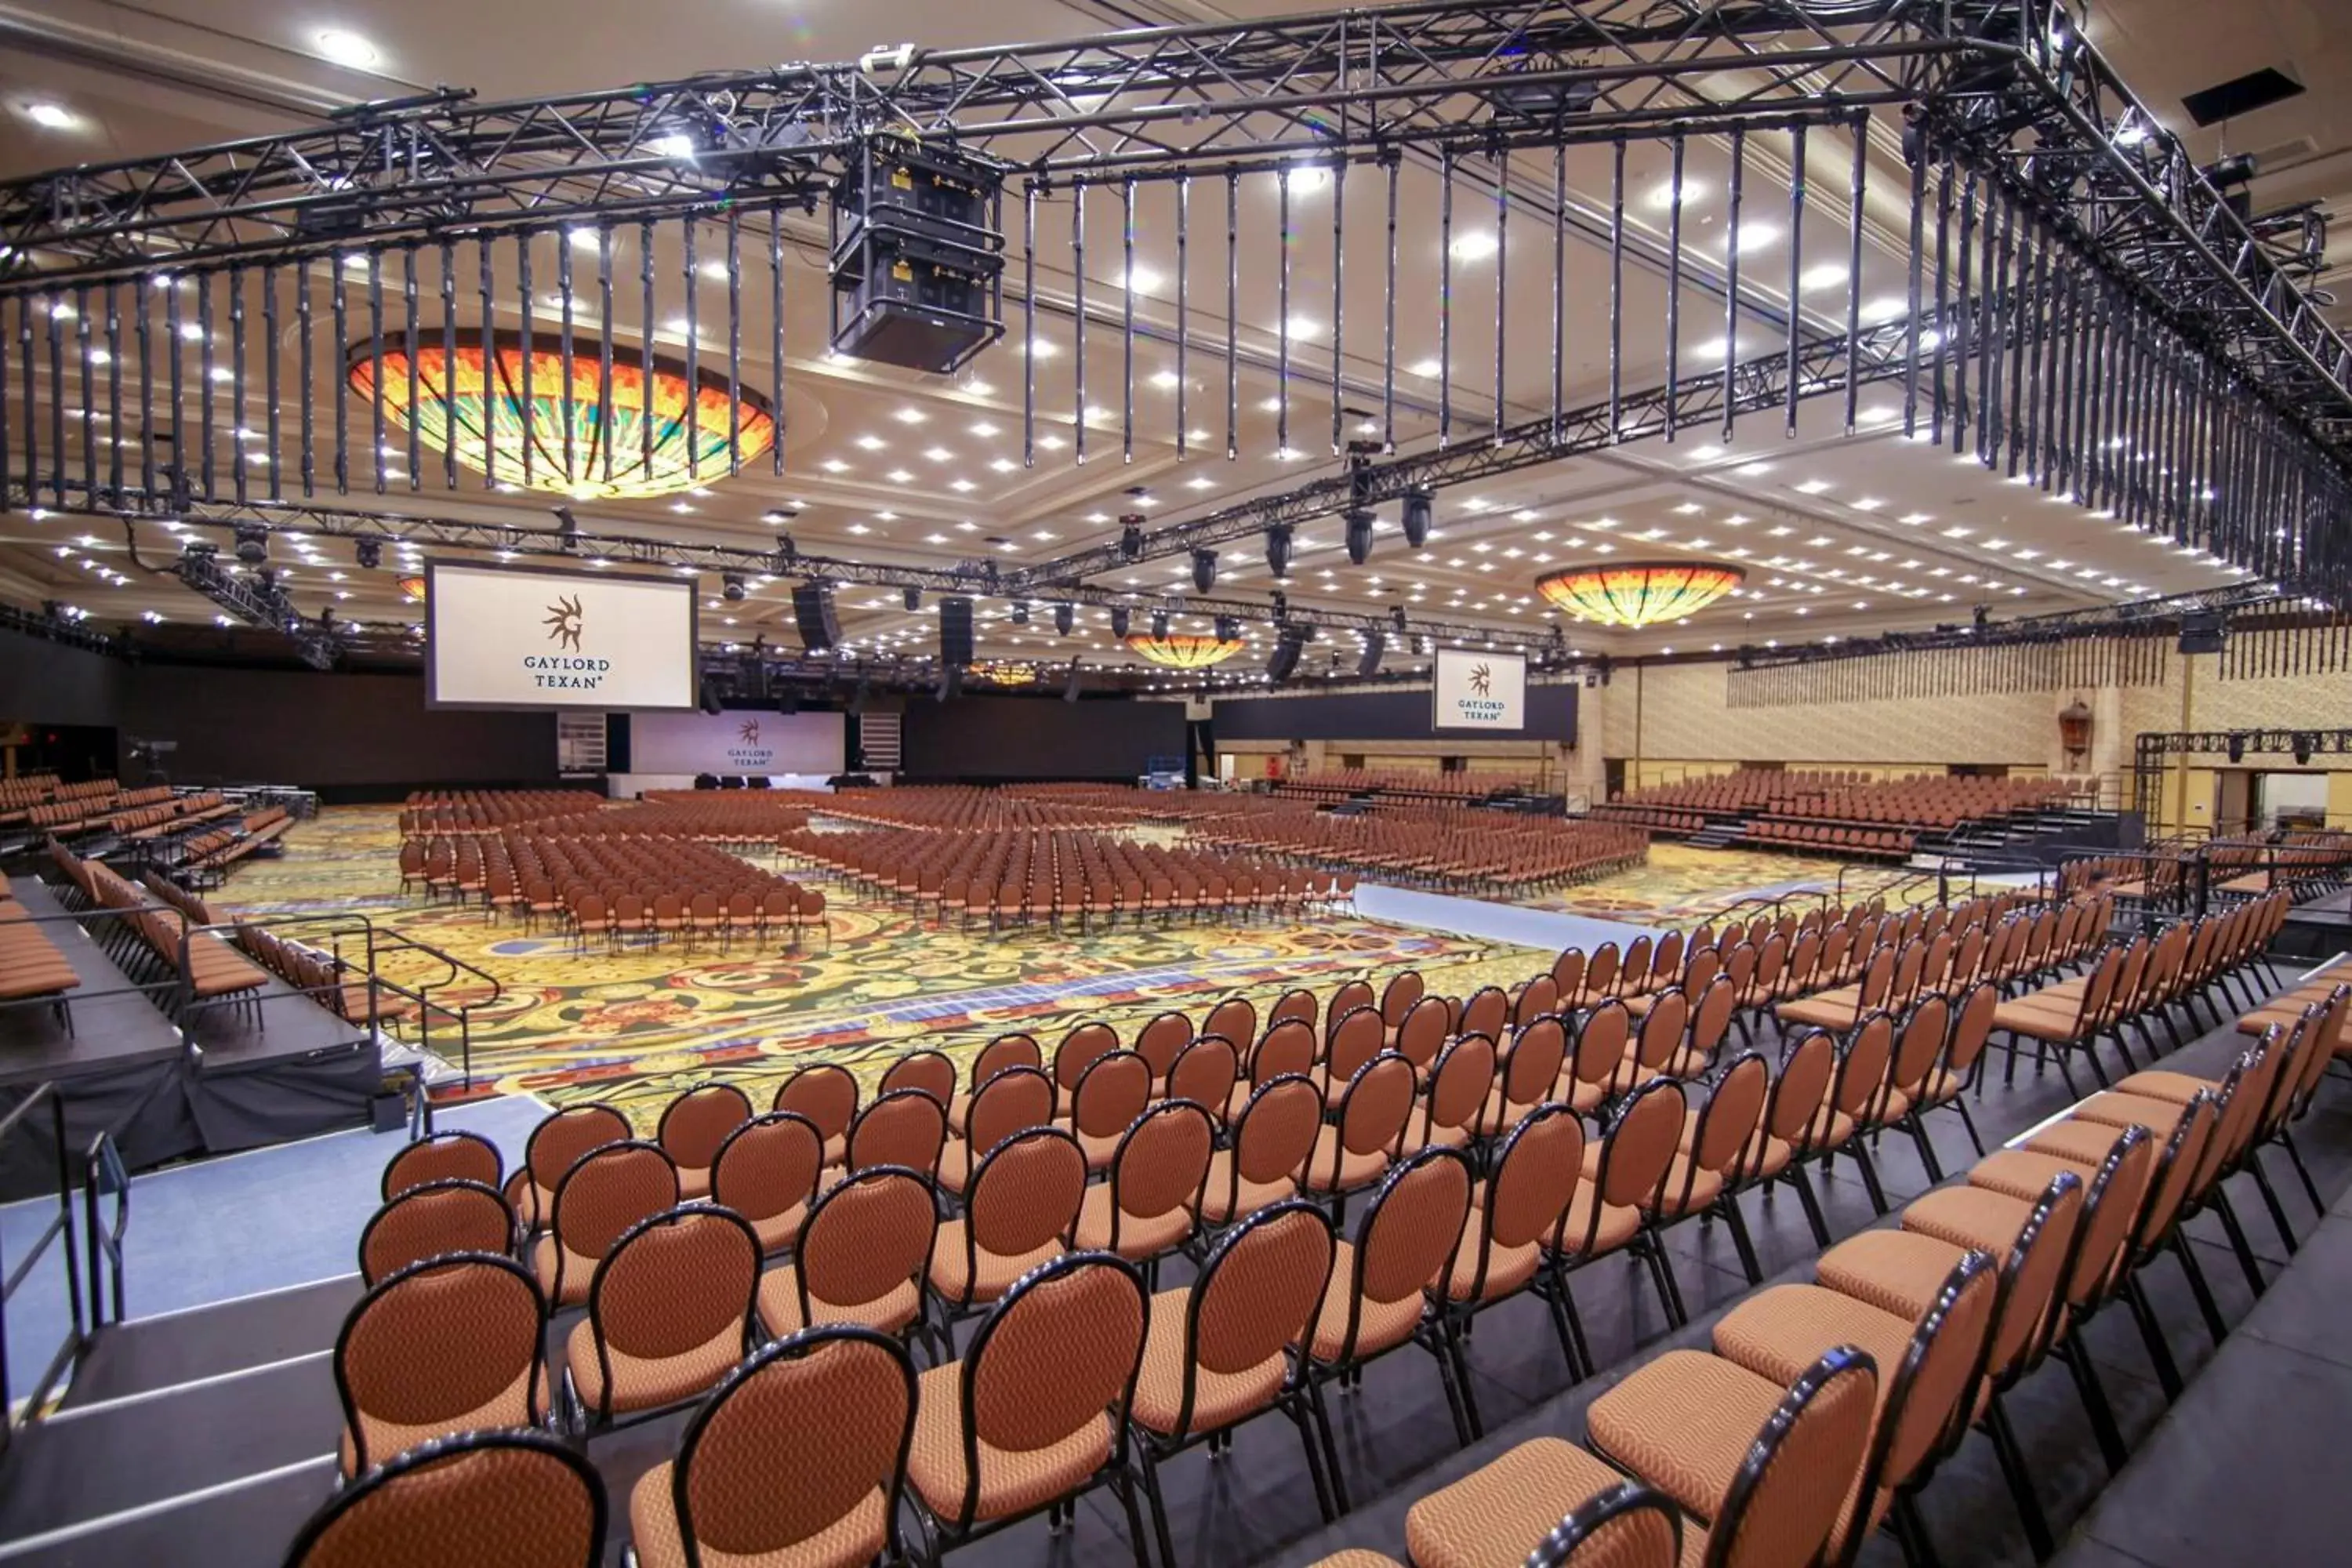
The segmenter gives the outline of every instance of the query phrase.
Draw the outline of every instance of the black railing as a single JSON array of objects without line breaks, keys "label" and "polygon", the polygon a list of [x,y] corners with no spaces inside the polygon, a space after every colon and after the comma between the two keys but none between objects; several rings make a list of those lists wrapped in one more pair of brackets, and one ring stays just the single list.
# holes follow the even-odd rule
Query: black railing
[{"label": "black railing", "polygon": [[[45,1415],[49,1395],[86,1346],[88,1329],[80,1282],[80,1261],[73,1243],[73,1186],[62,1099],[53,1083],[42,1083],[0,1119],[0,1150],[46,1108],[57,1168],[58,1210],[12,1267],[0,1258],[0,1410],[5,1410],[5,1424],[0,1424],[0,1454],[12,1445],[19,1429]],[[32,1387],[19,1395],[9,1371],[11,1336],[8,1309],[50,1247],[58,1247],[63,1262],[70,1324],[68,1334],[50,1357]]]},{"label": "black railing", "polygon": [[[124,1244],[130,1215],[129,1178],[118,1146],[110,1134],[101,1131],[87,1149],[84,1166],[84,1237],[87,1254],[89,1303],[88,1322],[92,1331],[125,1318]],[[101,1217],[101,1198],[110,1196],[115,1200],[110,1222]]]}]

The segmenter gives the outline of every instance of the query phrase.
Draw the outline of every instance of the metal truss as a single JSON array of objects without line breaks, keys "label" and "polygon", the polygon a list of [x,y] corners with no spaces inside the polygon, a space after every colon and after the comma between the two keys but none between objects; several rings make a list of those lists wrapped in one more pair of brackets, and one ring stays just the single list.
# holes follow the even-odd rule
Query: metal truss
[{"label": "metal truss", "polygon": [[290,639],[299,657],[317,669],[331,669],[338,657],[337,643],[326,614],[316,623],[305,620],[276,581],[267,575],[245,576],[225,571],[210,545],[188,549],[171,569],[185,586],[220,606],[226,613],[250,626],[281,633]]},{"label": "metal truss", "polygon": [[2230,731],[2142,731],[2135,738],[2134,768],[2134,809],[2148,820],[2155,820],[2170,759],[2203,755],[2227,756],[2233,762],[2247,754],[2285,755],[2298,757],[2352,754],[2352,729],[2340,728],[2304,731],[2268,728]]},{"label": "metal truss", "polygon": [[2283,603],[2287,598],[2273,584],[2248,583],[2154,598],[1973,624],[1959,625],[1773,650],[1748,649],[1741,653],[1741,668],[1759,670],[1925,650],[2000,647],[2159,632],[2175,626],[2185,616],[2252,610]]},{"label": "metal truss", "polygon": [[0,628],[89,652],[110,655],[123,651],[123,639],[87,625],[87,615],[78,617],[64,614],[61,606],[46,606],[38,613],[0,604]]},{"label": "metal truss", "polygon": [[1721,426],[1727,417],[1791,408],[1799,402],[1905,374],[1909,328],[1900,321],[1866,329],[1855,337],[1826,336],[1801,342],[1793,354],[1775,353],[1735,365],[1727,410],[1722,374],[1696,374],[1566,411],[1557,422],[1549,415],[1508,426],[1498,438],[1360,463],[1345,472],[1148,531],[1136,551],[1106,544],[1005,574],[1006,592],[1041,592],[1140,562],[1208,548],[1357,508],[1395,502],[1415,489],[1433,490],[1589,454],[1639,438],[1705,426]]},{"label": "metal truss", "polygon": [[0,184],[0,258],[45,283],[265,250],[483,229],[574,214],[646,217],[757,199],[817,200],[861,139],[879,132],[950,142],[1043,180],[1150,178],[1293,162],[1729,130],[1756,118],[1885,106],[1911,113],[1915,158],[1955,152],[2041,211],[2271,400],[2331,441],[2352,441],[2352,352],[2302,290],[2293,261],[2235,213],[2176,139],[2161,132],[2053,0],[1595,0],[1421,3],[1223,24],[1135,29],[1058,42],[956,50],[877,48],[855,63],[797,63],[601,91],[485,105],[461,90],[359,106],[320,125],[156,158],[79,166]]},{"label": "metal truss", "polygon": [[[1231,616],[1250,625],[1268,622],[1265,603],[1193,594],[1141,592],[1072,584],[1034,593],[1017,586],[989,560],[974,560],[949,569],[887,564],[801,553],[788,542],[768,552],[625,534],[509,525],[447,518],[306,506],[197,503],[170,515],[188,526],[288,537],[312,535],[495,552],[583,565],[590,563],[655,567],[730,576],[788,575],[831,584],[1128,609],[1140,616]],[[1300,605],[1276,621],[1331,632],[1379,633],[1389,637],[1416,637],[1552,656],[1559,639],[1549,628],[1518,632],[1391,611],[1373,614]],[[208,543],[184,553],[170,570],[186,584],[247,625],[297,634],[309,626],[279,587],[225,570]],[[65,507],[47,509],[66,515],[160,521],[73,494]],[[23,487],[12,485],[5,500],[11,507],[32,504]]]}]

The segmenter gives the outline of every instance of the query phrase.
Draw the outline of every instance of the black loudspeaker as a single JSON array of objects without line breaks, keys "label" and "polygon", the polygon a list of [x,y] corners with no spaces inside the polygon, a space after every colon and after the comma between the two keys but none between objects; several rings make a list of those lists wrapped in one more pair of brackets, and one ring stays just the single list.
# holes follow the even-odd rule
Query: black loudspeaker
[{"label": "black loudspeaker", "polygon": [[1295,671],[1302,655],[1306,639],[1305,627],[1285,626],[1280,633],[1268,660],[1266,672],[1271,682],[1277,683],[1286,681]]},{"label": "black loudspeaker", "polygon": [[2219,611],[2197,611],[2182,615],[2177,650],[2182,654],[2215,654],[2223,651],[2226,642],[2226,617]]},{"label": "black loudspeaker", "polygon": [[1370,678],[1378,672],[1384,654],[1385,641],[1384,635],[1377,631],[1364,633],[1363,644],[1357,671],[1359,678]]},{"label": "black loudspeaker", "polygon": [[1075,703],[1079,700],[1081,686],[1081,662],[1074,658],[1071,663],[1064,697],[1066,702]]},{"label": "black loudspeaker", "polygon": [[939,600],[940,655],[942,664],[958,672],[973,659],[972,601],[967,597],[949,596]]},{"label": "black loudspeaker", "polygon": [[963,666],[960,664],[949,664],[942,671],[940,679],[934,693],[935,700],[943,703],[959,696],[963,676]]},{"label": "black loudspeaker", "polygon": [[723,711],[723,703],[720,693],[711,682],[706,679],[700,683],[699,706],[706,714],[716,716]]},{"label": "black loudspeaker", "polygon": [[793,586],[793,596],[794,618],[803,647],[812,652],[830,649],[837,643],[840,635],[837,614],[830,586],[817,583],[804,583]]}]

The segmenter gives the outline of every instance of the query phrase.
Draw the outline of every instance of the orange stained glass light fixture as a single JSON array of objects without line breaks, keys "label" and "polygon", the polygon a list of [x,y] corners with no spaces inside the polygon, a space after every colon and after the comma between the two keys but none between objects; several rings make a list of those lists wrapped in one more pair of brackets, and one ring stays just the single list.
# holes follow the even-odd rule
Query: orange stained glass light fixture
[{"label": "orange stained glass light fixture", "polygon": [[1171,668],[1185,670],[1204,669],[1221,663],[1241,651],[1244,645],[1240,639],[1223,638],[1208,634],[1172,633],[1159,637],[1143,634],[1129,635],[1126,646],[1150,661]]},{"label": "orange stained glass light fixture", "polygon": [[1001,663],[997,664],[976,664],[967,667],[967,675],[976,679],[982,679],[1000,686],[1014,687],[1034,684],[1038,679],[1038,672],[1033,665],[1023,663]]},{"label": "orange stained glass light fixture", "polygon": [[1612,563],[1570,568],[1539,577],[1536,588],[1551,604],[1588,620],[1610,626],[1639,627],[1683,619],[1711,605],[1745,582],[1745,569],[1717,563],[1686,561]]},{"label": "orange stained glass light fixture", "polygon": [[419,335],[413,358],[404,342],[355,343],[346,354],[348,385],[368,409],[380,405],[386,429],[414,429],[422,444],[499,483],[588,500],[656,497],[711,484],[772,449],[777,424],[768,401],[739,384],[730,395],[726,377],[617,342],[611,345],[609,387],[604,381],[605,345],[594,337],[574,333],[568,360],[560,337],[539,332],[527,353],[520,331],[455,333],[454,351],[431,331]]},{"label": "orange stained glass light fixture", "polygon": [[410,602],[421,603],[426,598],[426,579],[421,575],[412,574],[400,577],[396,585],[403,598]]}]

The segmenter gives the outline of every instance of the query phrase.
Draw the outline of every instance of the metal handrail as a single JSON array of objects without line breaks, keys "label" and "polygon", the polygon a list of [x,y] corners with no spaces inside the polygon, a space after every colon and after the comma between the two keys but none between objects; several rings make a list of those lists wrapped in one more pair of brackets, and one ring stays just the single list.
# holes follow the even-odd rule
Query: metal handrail
[{"label": "metal handrail", "polygon": [[[130,1217],[128,1174],[118,1146],[110,1133],[101,1131],[92,1142],[85,1155],[84,1194],[84,1225],[89,1272],[89,1321],[92,1331],[126,1317],[123,1241]],[[116,1202],[111,1224],[102,1223],[100,1205],[101,1195],[112,1195]]]},{"label": "metal handrail", "polygon": [[[80,1260],[72,1241],[73,1191],[63,1100],[53,1081],[41,1084],[0,1119],[0,1146],[46,1102],[49,1110],[50,1134],[57,1163],[58,1210],[12,1269],[0,1259],[0,1455],[13,1445],[19,1427],[41,1418],[53,1388],[87,1345],[89,1336],[79,1275]],[[6,1308],[41,1258],[62,1237],[70,1331],[49,1360],[34,1387],[19,1399],[12,1384],[8,1367]]]}]

